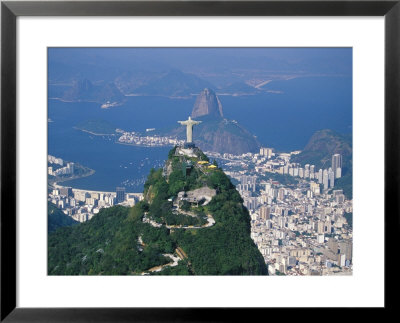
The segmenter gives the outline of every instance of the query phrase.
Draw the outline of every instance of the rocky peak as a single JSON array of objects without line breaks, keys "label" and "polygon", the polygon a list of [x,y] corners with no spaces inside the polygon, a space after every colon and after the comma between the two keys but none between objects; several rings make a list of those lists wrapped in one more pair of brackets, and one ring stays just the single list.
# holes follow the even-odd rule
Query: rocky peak
[{"label": "rocky peak", "polygon": [[191,116],[193,118],[204,116],[208,115],[218,117],[223,117],[222,105],[215,93],[212,89],[205,88],[198,96],[194,105]]}]

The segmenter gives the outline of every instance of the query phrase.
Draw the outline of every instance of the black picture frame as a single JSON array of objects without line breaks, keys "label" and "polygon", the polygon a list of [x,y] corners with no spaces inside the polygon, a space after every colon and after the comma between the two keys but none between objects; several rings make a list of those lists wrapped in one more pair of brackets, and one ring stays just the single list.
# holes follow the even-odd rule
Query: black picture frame
[{"label": "black picture frame", "polygon": [[385,250],[385,309],[394,309],[396,305],[395,300],[389,297],[391,289],[398,285],[398,273],[394,272],[391,262],[396,246],[392,239],[399,233],[399,202],[400,158],[399,135],[400,83],[400,0],[360,1],[334,1],[330,0],[306,1],[290,1],[265,0],[261,1],[72,1],[2,1],[1,6],[1,201],[1,322],[92,322],[121,322],[136,321],[140,322],[195,321],[234,321],[239,319],[238,312],[251,311],[251,316],[266,315],[265,309],[237,309],[219,308],[215,309],[159,308],[99,308],[16,308],[17,291],[16,286],[16,160],[16,43],[17,39],[16,20],[18,16],[384,16],[385,20]]}]

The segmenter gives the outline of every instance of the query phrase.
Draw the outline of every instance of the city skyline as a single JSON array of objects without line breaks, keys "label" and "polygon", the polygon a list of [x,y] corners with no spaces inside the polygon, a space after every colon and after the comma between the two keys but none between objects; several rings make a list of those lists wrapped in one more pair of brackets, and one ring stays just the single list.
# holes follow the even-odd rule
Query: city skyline
[{"label": "city skyline", "polygon": [[[92,223],[98,217],[122,209],[141,213],[138,224],[144,231],[135,238],[139,258],[150,242],[147,236],[151,230],[160,230],[166,234],[163,241],[169,241],[149,263],[153,267],[130,271],[142,275],[169,272],[192,272],[191,262],[196,263],[195,252],[177,232],[195,230],[201,236],[218,229],[218,222],[229,218],[229,213],[222,218],[210,204],[229,195],[220,194],[225,190],[242,201],[243,222],[248,221],[251,242],[249,248],[257,251],[253,259],[261,259],[268,275],[351,275],[353,267],[352,246],[353,239],[352,218],[352,49],[198,49],[83,49],[50,48],[49,53],[49,109],[48,202],[66,216],[76,222],[71,228]],[[92,256],[83,256],[84,262],[105,252],[108,239],[94,251]],[[56,240],[61,231],[56,230],[48,235]],[[156,180],[157,185],[166,191],[151,191]],[[57,275],[60,268],[56,265],[48,270]],[[94,268],[84,268],[82,273],[97,272]],[[159,195],[164,199],[153,205],[153,199]],[[58,256],[51,254],[52,263]],[[225,186],[225,174],[230,184]]]}]

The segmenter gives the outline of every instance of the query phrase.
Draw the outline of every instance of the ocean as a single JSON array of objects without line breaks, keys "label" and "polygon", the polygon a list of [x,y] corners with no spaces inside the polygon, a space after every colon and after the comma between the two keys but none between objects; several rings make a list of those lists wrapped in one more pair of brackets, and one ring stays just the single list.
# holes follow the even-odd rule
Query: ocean
[{"label": "ocean", "polygon": [[[128,192],[141,192],[146,177],[152,167],[161,167],[171,147],[140,147],[117,144],[114,136],[96,136],[73,128],[89,120],[103,120],[118,128],[128,131],[138,131],[143,132],[148,128],[162,129],[177,125],[177,120],[184,120],[189,116],[196,98],[176,99],[161,97],[151,97],[133,96],[127,98],[127,102],[122,106],[102,110],[99,104],[83,102],[73,103],[50,99],[48,103],[48,116],[51,121],[48,125],[48,153],[66,160],[76,162],[95,170],[95,175],[63,183],[75,188],[104,191],[115,191],[116,186],[124,186]],[[341,133],[352,133],[352,79],[348,77],[309,77],[269,83],[265,88],[268,92],[257,95],[235,96],[219,96],[226,118],[236,120],[257,137],[264,146],[274,148],[279,151],[301,150],[315,131],[328,128]]]}]

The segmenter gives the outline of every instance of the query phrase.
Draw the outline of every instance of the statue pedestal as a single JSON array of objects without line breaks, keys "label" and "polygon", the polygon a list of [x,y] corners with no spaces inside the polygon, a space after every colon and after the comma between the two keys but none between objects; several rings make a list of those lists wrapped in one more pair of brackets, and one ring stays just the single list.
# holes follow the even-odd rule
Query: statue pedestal
[{"label": "statue pedestal", "polygon": [[193,142],[189,143],[185,142],[187,143],[184,143],[184,148],[187,149],[193,149],[195,148],[195,144]]},{"label": "statue pedestal", "polygon": [[198,157],[196,153],[196,151],[197,149],[182,147],[178,147],[176,150],[175,156],[176,155],[181,156],[194,157]]}]

